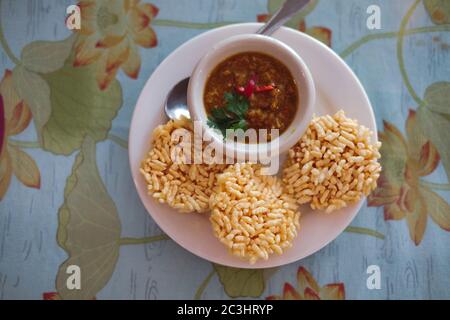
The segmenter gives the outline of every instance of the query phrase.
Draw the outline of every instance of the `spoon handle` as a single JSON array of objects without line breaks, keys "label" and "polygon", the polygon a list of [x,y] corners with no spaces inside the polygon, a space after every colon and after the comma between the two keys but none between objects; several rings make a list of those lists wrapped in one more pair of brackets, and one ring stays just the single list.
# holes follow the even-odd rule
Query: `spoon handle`
[{"label": "spoon handle", "polygon": [[269,20],[263,27],[256,32],[257,34],[261,34],[269,36],[280,27],[283,25],[294,15],[301,9],[311,1],[309,0],[286,0],[282,6],[278,10]]}]

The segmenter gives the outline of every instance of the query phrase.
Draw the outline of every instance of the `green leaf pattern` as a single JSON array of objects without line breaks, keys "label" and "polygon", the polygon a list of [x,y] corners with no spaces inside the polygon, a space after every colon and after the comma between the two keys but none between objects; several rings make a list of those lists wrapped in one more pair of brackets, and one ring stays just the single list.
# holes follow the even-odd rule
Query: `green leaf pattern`
[{"label": "green leaf pattern", "polygon": [[431,85],[426,91],[424,99],[424,105],[419,107],[417,113],[418,121],[420,128],[425,136],[434,144],[438,151],[443,165],[446,171],[448,179],[450,180],[450,141],[448,137],[450,126],[450,82],[439,82]]},{"label": "green leaf pattern", "polygon": [[48,73],[56,71],[63,67],[72,50],[72,46],[75,39],[74,34],[66,39],[61,41],[36,41],[29,44],[24,47],[21,54],[21,60],[23,67],[33,72],[40,73]]},{"label": "green leaf pattern", "polygon": [[215,264],[214,267],[227,295],[234,298],[241,297],[259,297],[263,293],[265,286],[264,269],[243,269],[227,267]]},{"label": "green leaf pattern", "polygon": [[50,88],[48,84],[41,75],[30,71],[23,66],[17,66],[13,71],[13,79],[15,87],[18,93],[25,101],[30,108],[33,115],[34,122],[39,141],[42,146],[43,142],[42,135],[43,128],[49,120],[52,112],[51,107],[50,92]]},{"label": "green leaf pattern", "polygon": [[106,139],[113,120],[122,104],[122,90],[119,82],[115,79],[106,90],[100,90],[97,85],[92,71],[96,64],[78,68],[73,67],[70,62],[62,68],[52,73],[42,75],[50,87],[50,97],[52,109],[51,115],[42,132],[44,149],[54,153],[68,155],[80,148],[85,135],[90,135],[96,142]]},{"label": "green leaf pattern", "polygon": [[430,17],[435,24],[446,24],[450,23],[450,1],[446,0],[424,0],[424,5]]},{"label": "green leaf pattern", "polygon": [[[72,172],[67,181],[65,192],[64,202],[59,212],[60,222],[57,235],[58,243],[68,254],[69,258],[60,266],[56,281],[56,288],[63,299],[92,299],[105,285],[113,273],[119,254],[121,225],[114,202],[108,193],[100,177],[96,162],[96,152],[95,141],[88,135],[84,140],[82,147],[75,161]],[[81,290],[69,290],[66,284],[69,276],[66,271],[69,265],[76,265],[80,267],[81,273]]]}]

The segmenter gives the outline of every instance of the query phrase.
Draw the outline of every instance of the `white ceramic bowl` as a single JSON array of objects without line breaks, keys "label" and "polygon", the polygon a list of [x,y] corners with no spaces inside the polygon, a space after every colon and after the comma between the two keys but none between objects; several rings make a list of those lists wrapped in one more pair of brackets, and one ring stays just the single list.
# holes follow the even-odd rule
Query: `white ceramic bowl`
[{"label": "white ceramic bowl", "polygon": [[[273,157],[289,150],[302,136],[311,120],[315,102],[316,93],[312,77],[308,68],[300,56],[288,46],[275,38],[254,34],[244,34],[230,37],[220,42],[209,49],[196,66],[189,83],[188,92],[188,104],[192,120],[201,121],[204,134],[228,155],[233,154],[241,159],[254,159],[269,155]],[[224,140],[222,135],[211,129],[207,123],[207,115],[203,100],[205,84],[212,70],[220,63],[229,57],[242,52],[258,52],[266,54],[280,60],[290,71],[297,86],[299,97],[297,112],[290,126],[277,138],[268,143],[250,144],[240,143]]]}]

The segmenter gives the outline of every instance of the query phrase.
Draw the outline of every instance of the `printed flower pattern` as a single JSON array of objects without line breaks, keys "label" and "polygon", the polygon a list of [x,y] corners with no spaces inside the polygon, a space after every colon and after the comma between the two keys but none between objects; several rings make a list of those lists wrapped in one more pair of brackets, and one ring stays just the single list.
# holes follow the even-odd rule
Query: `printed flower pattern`
[{"label": "printed flower pattern", "polygon": [[43,300],[62,300],[60,296],[57,292],[47,292],[43,293]]},{"label": "printed flower pattern", "polygon": [[[59,293],[55,292],[44,292],[42,295],[43,300],[63,300],[60,295]],[[96,300],[96,297],[95,297],[90,300]]]},{"label": "printed flower pattern", "polygon": [[[320,26],[310,27],[312,28],[307,28],[306,23],[304,19],[300,20],[302,21],[288,23],[287,25],[291,27],[307,34],[315,38],[330,47],[332,46],[332,30],[328,28]],[[266,22],[272,16],[268,14],[261,14],[257,16],[257,22]]]},{"label": "printed flower pattern", "polygon": [[406,140],[396,127],[388,122],[384,122],[384,131],[379,134],[382,143],[381,152],[381,161],[383,169],[378,183],[378,187],[369,197],[368,206],[384,206],[384,220],[397,220],[406,219],[409,229],[410,237],[418,246],[423,238],[429,214],[433,221],[446,231],[450,231],[450,207],[446,201],[421,182],[421,178],[431,174],[438,165],[440,158],[436,148],[420,133],[415,111],[410,110],[406,125]]},{"label": "printed flower pattern", "polygon": [[75,45],[75,55],[74,66],[82,66],[97,62],[96,78],[99,88],[104,90],[115,77],[120,67],[130,78],[137,79],[141,64],[141,60],[139,52],[139,47],[149,48],[157,46],[157,37],[150,25],[152,20],[158,13],[158,8],[149,3],[142,3],[138,0],[84,0],[79,3],[81,14],[81,25]]},{"label": "printed flower pattern", "polygon": [[320,287],[312,275],[303,267],[299,267],[297,274],[297,290],[290,283],[285,283],[282,296],[275,295],[265,298],[268,300],[345,300],[345,287],[343,283],[338,283],[328,284],[322,287]]},{"label": "printed flower pattern", "polygon": [[39,171],[33,159],[27,154],[18,148],[8,144],[8,137],[16,135],[24,131],[28,126],[31,120],[32,116],[30,109],[18,95],[13,85],[12,74],[11,70],[6,70],[0,84],[0,200],[2,200],[7,191],[11,181],[13,172],[19,180],[26,186],[36,188],[40,188],[40,176]]}]

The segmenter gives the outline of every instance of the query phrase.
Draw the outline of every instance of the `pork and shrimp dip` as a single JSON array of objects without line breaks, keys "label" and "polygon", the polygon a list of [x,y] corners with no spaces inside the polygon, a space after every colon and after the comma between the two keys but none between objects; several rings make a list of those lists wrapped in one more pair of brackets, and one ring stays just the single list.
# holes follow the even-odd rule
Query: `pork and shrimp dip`
[{"label": "pork and shrimp dip", "polygon": [[225,138],[227,129],[240,129],[244,130],[251,129],[267,129],[270,141],[270,129],[278,129],[281,135],[291,124],[297,111],[299,103],[299,95],[296,83],[290,71],[282,62],[271,56],[256,52],[244,52],[229,57],[217,65],[210,74],[205,86],[203,99],[208,118],[208,126],[220,130]]}]

